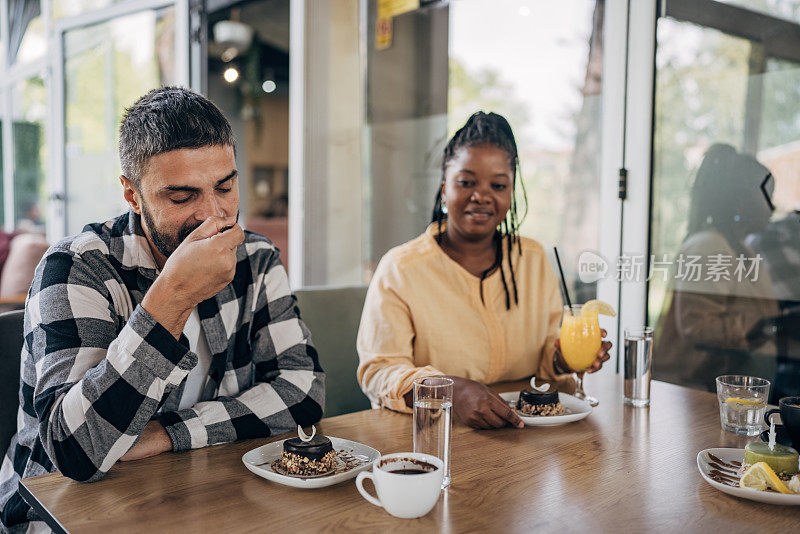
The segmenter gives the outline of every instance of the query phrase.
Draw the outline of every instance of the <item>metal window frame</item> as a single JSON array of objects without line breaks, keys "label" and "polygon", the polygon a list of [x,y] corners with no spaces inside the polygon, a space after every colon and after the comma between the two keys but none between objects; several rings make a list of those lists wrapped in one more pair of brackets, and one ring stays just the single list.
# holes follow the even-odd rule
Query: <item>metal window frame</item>
[{"label": "metal window frame", "polygon": [[[622,202],[620,254],[641,254],[649,266],[651,215],[652,156],[653,144],[656,32],[658,14],[658,0],[629,0],[629,23],[627,49],[627,67],[625,99],[624,143],[625,147],[622,167],[628,171],[627,188],[627,199]],[[648,282],[643,278],[636,280],[626,281],[619,284],[619,319],[617,327],[618,351],[622,341],[623,327],[647,325],[647,308]],[[621,370],[618,358],[617,369]]]},{"label": "metal window frame", "polygon": [[660,17],[668,17],[678,21],[692,23],[702,27],[715,29],[727,34],[764,44],[766,56],[800,63],[800,24],[786,19],[737,5],[711,0],[661,0]]},{"label": "metal window frame", "polygon": [[[597,298],[616,305],[620,310],[621,294],[619,284],[613,274],[615,259],[621,250],[622,232],[623,202],[619,200],[617,183],[619,169],[624,168],[626,147],[625,140],[626,96],[628,69],[628,40],[630,8],[630,0],[607,0],[605,6],[603,36],[603,56],[601,132],[602,136],[600,174],[600,202],[602,207],[599,236],[599,252],[608,263],[610,273],[598,281]],[[616,367],[618,360],[620,312],[614,322],[613,328],[608,329],[608,338],[613,344],[612,354],[613,363],[609,362],[609,367]]]},{"label": "metal window frame", "polygon": [[291,256],[288,275],[291,288],[301,288],[304,282],[305,248],[304,244],[305,240],[304,193],[305,187],[305,135],[306,131],[305,96],[305,80],[306,60],[305,56],[306,22],[306,0],[291,0],[289,14],[290,24],[289,115],[288,216],[288,246]]}]

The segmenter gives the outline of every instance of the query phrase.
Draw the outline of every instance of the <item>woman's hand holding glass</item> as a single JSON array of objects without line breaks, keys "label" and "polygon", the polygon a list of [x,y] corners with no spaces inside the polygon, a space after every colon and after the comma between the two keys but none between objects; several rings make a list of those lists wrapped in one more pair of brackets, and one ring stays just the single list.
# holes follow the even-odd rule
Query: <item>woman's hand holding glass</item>
[{"label": "woman's hand holding glass", "polygon": [[609,360],[608,350],[611,346],[610,342],[601,340],[608,333],[599,327],[598,314],[615,316],[613,308],[608,304],[598,300],[591,300],[584,305],[564,306],[562,318],[561,330],[557,346],[561,359],[568,369],[575,371],[576,383],[575,397],[586,401],[592,406],[597,406],[599,402],[596,398],[587,395],[583,388],[583,376],[585,372],[594,372],[600,369],[603,362]]}]

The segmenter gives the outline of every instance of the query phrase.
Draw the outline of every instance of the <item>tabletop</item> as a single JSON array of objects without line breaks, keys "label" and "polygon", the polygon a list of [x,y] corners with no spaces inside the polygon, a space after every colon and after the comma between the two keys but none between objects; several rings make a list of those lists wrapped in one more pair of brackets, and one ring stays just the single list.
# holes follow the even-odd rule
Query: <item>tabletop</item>
[{"label": "tabletop", "polygon": [[[243,453],[281,437],[238,442],[118,464],[99,483],[77,483],[56,473],[22,480],[21,492],[29,502],[68,532],[226,532],[379,530],[457,532],[484,530],[508,532],[537,531],[580,532],[613,531],[634,532],[672,530],[713,532],[796,531],[800,520],[800,507],[766,505],[729,496],[709,486],[700,476],[695,462],[698,451],[712,447],[741,447],[753,439],[721,431],[716,395],[656,381],[652,383],[650,408],[623,406],[621,376],[603,372],[586,377],[585,389],[601,401],[589,418],[562,426],[475,430],[454,422],[452,437],[452,482],[428,516],[410,520],[397,519],[362,499],[353,481],[315,490],[296,489],[269,482],[247,471],[241,460]],[[322,433],[367,444],[386,454],[411,450],[411,417],[385,410],[368,410],[325,419],[317,427]],[[508,384],[496,386],[502,392],[519,386]]]}]

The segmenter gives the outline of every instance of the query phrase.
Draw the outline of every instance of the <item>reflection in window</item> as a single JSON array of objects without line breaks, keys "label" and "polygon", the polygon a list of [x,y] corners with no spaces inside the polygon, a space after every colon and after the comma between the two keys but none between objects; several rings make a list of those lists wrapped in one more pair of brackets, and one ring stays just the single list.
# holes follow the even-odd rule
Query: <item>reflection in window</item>
[{"label": "reflection in window", "polygon": [[[705,152],[714,142],[729,143],[735,146],[741,145],[744,127],[744,107],[747,83],[749,45],[746,40],[729,36],[717,31],[661,19],[658,24],[658,34],[653,165],[652,252],[659,260],[663,254],[675,255],[686,235],[691,186]],[[654,324],[663,307],[668,283],[657,276],[649,282],[648,304],[650,324]]]},{"label": "reflection in window", "polygon": [[175,82],[174,8],[155,11],[144,11],[93,26],[70,31],[65,34],[65,114],[67,205],[67,234],[77,233],[89,222],[103,221],[127,210],[117,178],[120,172],[117,150],[119,120],[125,108],[150,89]]},{"label": "reflection in window", "polygon": [[20,82],[14,87],[13,98],[14,121],[13,126],[14,148],[14,212],[15,228],[22,231],[44,233],[47,194],[46,189],[45,157],[46,153],[44,124],[46,111],[46,95],[43,80],[37,77]]},{"label": "reflection in window", "polygon": [[764,56],[767,45],[670,19],[658,20],[652,196],[651,255],[657,261],[667,260],[673,266],[669,273],[649,279],[648,294],[649,323],[655,325],[654,372],[655,378],[713,391],[715,377],[722,374],[747,374],[772,380],[771,398],[800,394],[800,344],[794,338],[800,322],[796,307],[800,302],[800,231],[798,180],[800,173],[800,101],[797,97],[798,70],[795,64]]}]

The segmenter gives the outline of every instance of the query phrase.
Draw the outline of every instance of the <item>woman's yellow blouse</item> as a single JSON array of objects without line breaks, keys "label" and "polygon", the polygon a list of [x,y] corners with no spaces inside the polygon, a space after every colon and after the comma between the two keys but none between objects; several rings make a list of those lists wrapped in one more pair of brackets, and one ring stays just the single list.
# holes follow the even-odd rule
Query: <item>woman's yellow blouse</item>
[{"label": "woman's yellow blouse", "polygon": [[541,379],[559,382],[570,381],[567,375],[556,375],[553,366],[554,342],[558,335],[562,305],[559,284],[541,245],[532,239],[521,238],[522,256],[515,245],[511,253],[520,304],[514,305],[511,275],[505,250],[503,268],[512,303],[510,310],[506,310],[506,297],[499,268],[483,281],[483,303],[481,299],[480,280],[447,255],[435,240],[436,226],[432,225],[421,236],[388,252],[380,262],[368,290],[357,339],[360,362],[357,375],[361,387],[373,403],[397,411],[410,412],[403,399],[417,377],[432,375],[454,375],[486,383],[523,379],[535,375]]}]

